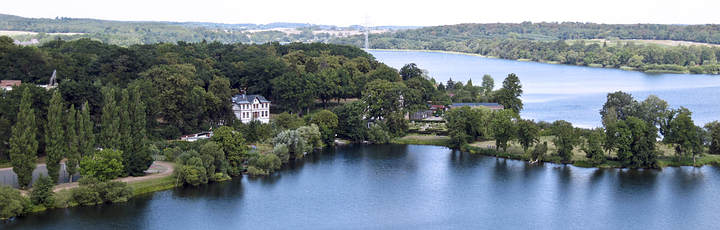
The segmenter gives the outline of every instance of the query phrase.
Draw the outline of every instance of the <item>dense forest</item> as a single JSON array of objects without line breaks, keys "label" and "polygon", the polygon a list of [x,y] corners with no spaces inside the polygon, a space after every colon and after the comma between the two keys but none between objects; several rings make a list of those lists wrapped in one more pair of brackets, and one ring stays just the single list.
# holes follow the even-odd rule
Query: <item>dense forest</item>
[{"label": "dense forest", "polygon": [[[318,100],[327,101],[361,97],[364,85],[375,79],[397,81],[401,78],[397,71],[377,61],[364,51],[353,47],[315,43],[281,45],[274,43],[259,45],[208,43],[192,43],[136,45],[127,48],[85,39],[70,41],[53,41],[38,47],[16,46],[8,37],[0,37],[0,79],[10,79],[21,80],[31,88],[38,119],[46,117],[49,93],[33,84],[47,84],[51,74],[56,70],[63,99],[78,108],[88,101],[92,118],[98,121],[103,103],[102,89],[106,87],[137,89],[148,108],[148,123],[150,136],[170,138],[206,129],[216,124],[228,123],[228,118],[231,114],[229,101],[232,94],[243,91],[249,94],[261,94],[273,101],[274,109],[299,113],[304,112]],[[14,90],[6,93],[1,114],[10,124],[14,124],[22,90]],[[40,125],[40,134],[45,129]]]},{"label": "dense forest", "polygon": [[[583,23],[530,23],[512,24],[500,23],[498,24],[466,24],[422,28],[369,36],[372,48],[389,49],[408,49],[439,50],[472,53],[508,59],[522,59],[566,64],[633,69],[644,71],[705,73],[716,74],[720,73],[720,65],[716,62],[720,56],[720,47],[700,45],[692,46],[667,46],[646,44],[618,39],[675,40],[720,44],[720,25],[656,25],[648,24],[626,25],[614,25]],[[333,43],[354,45],[359,47],[363,45],[364,37],[355,36],[347,38],[337,38]],[[610,41],[598,42],[585,39],[609,39]]]}]

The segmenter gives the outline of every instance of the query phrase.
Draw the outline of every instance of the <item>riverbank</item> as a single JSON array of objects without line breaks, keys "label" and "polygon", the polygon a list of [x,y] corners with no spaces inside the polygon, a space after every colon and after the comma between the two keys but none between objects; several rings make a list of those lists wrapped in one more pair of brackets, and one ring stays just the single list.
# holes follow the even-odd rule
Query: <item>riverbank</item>
[{"label": "riverbank", "polygon": [[[542,162],[564,164],[570,164],[578,167],[591,168],[624,168],[621,162],[614,159],[613,154],[608,154],[605,161],[601,163],[595,163],[588,160],[582,151],[577,147],[573,149],[573,156],[575,160],[568,162],[563,162],[559,156],[553,155],[555,147],[552,143],[552,137],[542,136],[540,142],[548,142],[548,153],[538,161]],[[463,145],[459,150],[473,154],[478,154],[502,158],[519,160],[530,162],[535,159],[530,159],[530,155],[524,152],[518,143],[511,142],[507,152],[496,150],[494,147],[494,140],[485,140]],[[675,160],[671,149],[659,144],[658,150],[664,155],[658,157],[658,168],[670,167],[716,165],[720,167],[720,155],[714,155],[706,154],[697,158],[694,165],[692,159]],[[396,144],[428,145],[449,147],[450,141],[449,136],[426,135],[420,135],[413,134],[392,140],[391,143]]]},{"label": "riverbank", "polygon": [[[174,188],[178,186],[174,176],[175,164],[170,162],[155,161],[149,170],[158,170],[158,173],[152,173],[144,176],[136,177],[126,177],[113,180],[127,183],[128,186],[132,189],[133,197],[153,192],[165,190]],[[71,183],[65,183],[56,185],[53,189],[55,200],[54,206],[51,208],[63,208],[74,207],[80,205],[72,200],[72,196],[73,190],[79,187],[78,182],[73,182]],[[48,210],[46,207],[34,205],[27,213],[38,213]],[[26,190],[20,190],[21,194],[27,196],[30,192]]]},{"label": "riverbank", "polygon": [[367,49],[370,51],[380,51],[403,52],[419,52],[438,53],[462,55],[472,56],[497,59],[517,61],[524,62],[529,62],[549,64],[573,66],[608,69],[614,69],[647,73],[657,73],[680,74],[701,74],[690,71],[691,67],[679,66],[684,69],[680,70],[675,68],[673,69],[655,69],[658,67],[668,66],[666,65],[647,65],[651,67],[645,69],[637,68],[629,66],[612,66],[610,67],[599,64],[581,64],[583,65],[577,64],[576,65],[570,64],[565,64],[555,61],[550,61],[544,60],[534,61],[530,59],[506,59],[495,56],[489,56],[473,53],[453,51],[439,50],[430,50],[408,49]]}]

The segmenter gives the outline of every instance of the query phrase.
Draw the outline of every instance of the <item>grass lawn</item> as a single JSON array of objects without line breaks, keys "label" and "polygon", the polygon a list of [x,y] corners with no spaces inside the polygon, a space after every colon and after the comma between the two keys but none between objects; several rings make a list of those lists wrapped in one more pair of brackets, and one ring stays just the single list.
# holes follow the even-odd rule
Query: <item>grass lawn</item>
[{"label": "grass lawn", "polygon": [[397,138],[391,141],[391,143],[398,144],[406,144],[425,145],[429,145],[448,146],[450,139],[448,136],[426,135],[415,134],[411,134],[401,138]]}]

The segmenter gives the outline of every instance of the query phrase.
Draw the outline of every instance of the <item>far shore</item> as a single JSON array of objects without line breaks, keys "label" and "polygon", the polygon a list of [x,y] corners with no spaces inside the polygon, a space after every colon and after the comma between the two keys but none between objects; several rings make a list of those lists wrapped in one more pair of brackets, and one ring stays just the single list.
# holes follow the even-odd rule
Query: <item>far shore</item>
[{"label": "far shore", "polygon": [[606,67],[598,64],[582,65],[565,64],[553,61],[535,61],[528,59],[506,59],[494,56],[487,56],[474,53],[462,52],[455,51],[435,50],[408,49],[407,49],[366,49],[369,51],[380,51],[403,52],[420,52],[437,53],[452,54],[472,56],[487,58],[506,60],[524,62],[542,63],[547,64],[559,65],[574,66],[594,68],[613,69],[638,72],[649,73],[679,74],[695,74],[688,71],[682,72],[678,71],[666,70],[662,70],[650,69],[646,71],[639,70],[636,68],[628,66],[610,67]]}]

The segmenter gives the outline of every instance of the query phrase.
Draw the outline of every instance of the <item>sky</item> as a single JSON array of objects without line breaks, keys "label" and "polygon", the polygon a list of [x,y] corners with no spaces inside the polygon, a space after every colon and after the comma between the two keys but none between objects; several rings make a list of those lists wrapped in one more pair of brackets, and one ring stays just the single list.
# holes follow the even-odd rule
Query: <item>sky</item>
[{"label": "sky", "polygon": [[79,0],[46,0],[16,1],[8,0],[0,4],[0,13],[37,18],[48,18],[63,17],[142,21],[187,21],[229,23],[247,23],[264,24],[274,22],[292,22],[343,26],[352,25],[371,25],[428,26],[467,23],[520,22],[526,21],[539,22],[561,22],[565,21],[626,24],[634,23],[687,24],[720,24],[720,0],[607,0],[593,1],[571,0],[484,0],[469,1],[451,0],[416,0],[412,1],[378,0],[353,1],[331,0],[297,0],[293,1],[259,0],[250,1],[240,0]]}]

